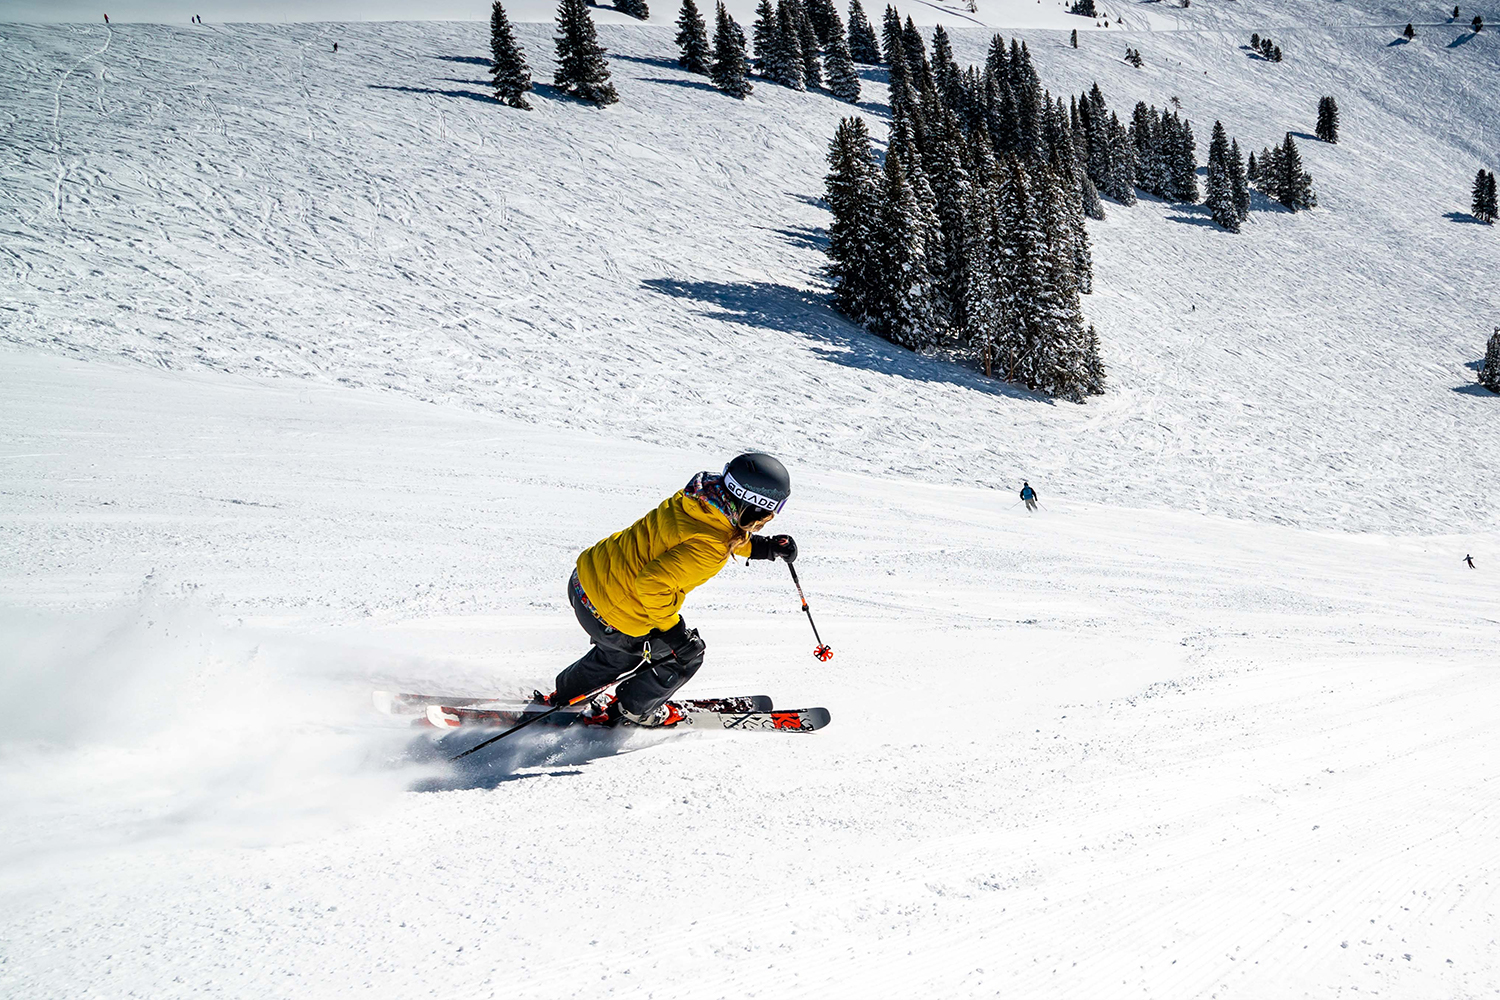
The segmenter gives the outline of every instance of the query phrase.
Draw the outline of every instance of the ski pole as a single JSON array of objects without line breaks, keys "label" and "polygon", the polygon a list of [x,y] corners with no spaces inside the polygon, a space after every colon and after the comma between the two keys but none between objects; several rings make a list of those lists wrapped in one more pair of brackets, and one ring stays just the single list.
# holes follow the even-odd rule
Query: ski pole
[{"label": "ski pole", "polygon": [[801,600],[802,609],[807,616],[817,643],[813,655],[821,661],[826,661],[832,657],[833,653],[830,647],[822,641],[811,614],[796,571],[793,563],[787,562],[788,568]]},{"label": "ski pole", "polygon": [[558,704],[547,711],[533,715],[505,730],[450,758],[450,762],[455,762],[524,728],[551,716],[565,708],[571,707],[600,693],[612,685],[623,682],[636,675],[650,663],[650,647],[648,642],[641,662],[624,675],[577,696],[562,704]]}]

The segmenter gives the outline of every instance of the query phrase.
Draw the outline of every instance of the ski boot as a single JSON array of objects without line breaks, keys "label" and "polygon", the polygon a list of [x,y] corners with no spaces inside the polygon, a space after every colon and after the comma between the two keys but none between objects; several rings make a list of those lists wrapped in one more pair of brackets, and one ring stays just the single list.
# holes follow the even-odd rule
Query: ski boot
[{"label": "ski boot", "polygon": [[678,706],[669,701],[664,703],[653,711],[639,716],[619,706],[617,699],[611,707],[618,713],[618,720],[623,723],[645,728],[663,728],[672,726],[682,721],[684,715]]}]

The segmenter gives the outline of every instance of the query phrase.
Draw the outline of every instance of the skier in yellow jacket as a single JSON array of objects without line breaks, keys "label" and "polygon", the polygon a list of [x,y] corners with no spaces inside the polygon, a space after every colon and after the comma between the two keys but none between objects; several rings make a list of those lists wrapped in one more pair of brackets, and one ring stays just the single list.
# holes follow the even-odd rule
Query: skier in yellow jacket
[{"label": "skier in yellow jacket", "polygon": [[730,461],[719,475],[701,471],[682,489],[627,528],[604,539],[580,554],[568,586],[570,604],[593,645],[589,651],[557,676],[555,693],[544,700],[555,705],[601,687],[635,669],[649,649],[648,665],[621,684],[604,708],[615,719],[643,726],[668,726],[682,718],[667,701],[703,663],[705,646],[696,629],[689,629],[679,612],[689,592],[718,574],[733,554],[750,559],[795,561],[798,547],[789,535],[763,536],[755,534],[781,510],[790,494],[790,479],[782,463],[770,455],[749,452]]}]

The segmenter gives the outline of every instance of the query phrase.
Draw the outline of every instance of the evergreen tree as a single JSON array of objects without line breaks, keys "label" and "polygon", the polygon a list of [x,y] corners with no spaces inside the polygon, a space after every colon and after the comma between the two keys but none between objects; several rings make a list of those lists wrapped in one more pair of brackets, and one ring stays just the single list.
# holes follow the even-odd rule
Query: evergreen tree
[{"label": "evergreen tree", "polygon": [[680,49],[678,65],[692,73],[709,74],[712,56],[707,35],[706,25],[694,0],[683,0],[677,23],[678,31],[675,39]]},{"label": "evergreen tree", "polygon": [[1073,29],[1070,36],[1070,44],[1074,49],[1078,49],[1078,38],[1077,29]]},{"label": "evergreen tree", "polygon": [[829,41],[825,59],[826,81],[829,91],[838,99],[852,104],[858,102],[861,87],[860,78],[853,62],[842,23],[835,10],[834,15],[834,27]]},{"label": "evergreen tree", "polygon": [[1221,122],[1215,122],[1208,155],[1207,188],[1205,202],[1215,223],[1231,232],[1238,232],[1240,227],[1240,217],[1235,201],[1231,173],[1229,140]]},{"label": "evergreen tree", "polygon": [[615,9],[630,16],[644,21],[649,19],[649,8],[646,0],[616,0]]},{"label": "evergreen tree", "polygon": [[883,183],[871,152],[868,132],[861,118],[843,118],[827,153],[830,170],[825,179],[825,200],[833,217],[829,230],[829,274],[833,281],[835,306],[858,323],[875,323],[882,314],[884,300],[882,266],[881,228],[883,224]]},{"label": "evergreen tree", "polygon": [[800,14],[794,0],[780,0],[776,14],[776,30],[772,47],[762,55],[762,71],[771,80],[795,90],[805,90],[803,61],[800,39]]},{"label": "evergreen tree", "polygon": [[1333,144],[1338,143],[1339,114],[1335,99],[1330,96],[1324,96],[1319,102],[1317,122],[1315,132],[1318,138],[1325,142]]},{"label": "evergreen tree", "polygon": [[1271,54],[1271,61],[1279,64],[1282,60],[1282,52],[1278,44],[1277,46],[1273,46]]},{"label": "evergreen tree", "polygon": [[1417,33],[1412,23],[1408,23],[1403,32],[1404,37],[1409,41],[1415,38]]},{"label": "evergreen tree", "polygon": [[1069,9],[1070,13],[1091,18],[1097,17],[1098,15],[1094,0],[1075,0]]},{"label": "evergreen tree", "polygon": [[492,6],[491,24],[492,76],[496,100],[515,108],[529,110],[531,106],[524,95],[533,88],[530,71],[523,52],[515,40],[513,31],[500,1],[496,0]]},{"label": "evergreen tree", "polygon": [[615,88],[609,81],[610,76],[604,48],[598,44],[595,28],[584,0],[560,0],[557,14],[559,34],[554,37],[556,52],[555,86],[567,94],[602,107],[619,100]]},{"label": "evergreen tree", "polygon": [[804,86],[809,89],[822,87],[823,82],[819,38],[808,11],[808,5],[802,0],[786,0],[791,6],[796,19],[796,27],[802,62]]},{"label": "evergreen tree", "polygon": [[1252,50],[1260,50],[1260,36],[1256,33],[1252,33],[1250,41],[1250,46]]},{"label": "evergreen tree", "polygon": [[1312,188],[1312,177],[1303,171],[1299,152],[1290,133],[1287,134],[1281,149],[1281,185],[1278,195],[1278,201],[1293,211],[1316,207],[1316,197]]},{"label": "evergreen tree", "polygon": [[1479,383],[1492,392],[1500,393],[1500,328],[1496,328],[1488,342],[1485,360],[1479,374]]},{"label": "evergreen tree", "polygon": [[945,29],[940,24],[935,26],[933,35],[932,64],[934,81],[938,94],[943,98],[945,106],[952,110],[957,110],[961,105],[960,100],[962,73],[954,60],[950,41]]},{"label": "evergreen tree", "polygon": [[1245,165],[1237,141],[1231,141],[1229,164],[1232,198],[1238,220],[1242,222],[1249,218],[1250,202],[1248,180]]},{"label": "evergreen tree", "polygon": [[876,36],[859,0],[851,0],[849,11],[848,42],[849,55],[856,62],[869,65],[881,63],[881,54]]},{"label": "evergreen tree", "polygon": [[1472,192],[1471,213],[1478,221],[1491,225],[1496,221],[1495,188],[1494,174],[1481,168],[1476,177]]},{"label": "evergreen tree", "polygon": [[832,0],[805,0],[805,7],[808,18],[813,28],[816,39],[819,46],[827,46],[832,36],[833,26],[838,17],[836,9],[833,5]]},{"label": "evergreen tree", "polygon": [[754,65],[760,74],[769,76],[771,72],[769,67],[780,62],[776,52],[779,35],[779,24],[777,12],[769,0],[759,0],[756,18],[752,28],[753,33],[755,56]]},{"label": "evergreen tree", "polygon": [[1478,33],[1483,30],[1484,20],[1481,15],[1476,14],[1471,22],[1471,26],[1474,33]]},{"label": "evergreen tree", "polygon": [[1087,343],[1085,361],[1085,392],[1091,395],[1103,395],[1106,389],[1106,371],[1101,357],[1099,341],[1095,328],[1090,324],[1087,333]]},{"label": "evergreen tree", "polygon": [[893,5],[888,4],[883,18],[882,43],[884,58],[883,62],[890,63],[895,57],[896,53],[903,49],[902,28],[899,14]]},{"label": "evergreen tree", "polygon": [[1171,159],[1172,195],[1175,200],[1188,204],[1196,204],[1200,196],[1197,183],[1196,144],[1190,122],[1178,118],[1174,113],[1173,117],[1176,123],[1174,128],[1176,143],[1169,153]]},{"label": "evergreen tree", "polygon": [[915,350],[931,347],[936,343],[932,306],[934,295],[927,256],[928,244],[925,238],[928,221],[902,166],[899,153],[892,149],[887,155],[885,166],[885,201],[879,233],[881,252],[880,266],[885,278],[885,293],[879,332],[894,342]]},{"label": "evergreen tree", "polygon": [[1251,153],[1248,159],[1247,171],[1246,172],[1247,180],[1251,182],[1258,182],[1260,176],[1260,172],[1255,154]]},{"label": "evergreen tree", "polygon": [[722,1],[717,6],[713,61],[710,70],[710,76],[715,88],[743,100],[754,89],[748,80],[748,60],[745,53],[746,39],[743,31],[728,13]]},{"label": "evergreen tree", "polygon": [[1110,112],[1107,128],[1107,141],[1109,153],[1109,176],[1102,190],[1126,206],[1136,204],[1135,188],[1137,183],[1137,169],[1135,156],[1127,132],[1115,114]]}]

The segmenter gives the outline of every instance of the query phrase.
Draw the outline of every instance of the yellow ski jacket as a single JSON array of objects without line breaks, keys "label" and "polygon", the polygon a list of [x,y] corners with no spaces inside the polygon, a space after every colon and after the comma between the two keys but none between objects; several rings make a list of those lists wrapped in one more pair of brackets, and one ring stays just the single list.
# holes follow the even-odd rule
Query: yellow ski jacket
[{"label": "yellow ski jacket", "polygon": [[[580,554],[576,567],[579,583],[600,617],[613,628],[629,636],[645,636],[654,629],[665,630],[675,625],[688,592],[715,576],[726,565],[736,533],[727,514],[712,501],[711,477],[701,473],[683,490],[670,497],[631,526],[604,539]],[[747,538],[732,552],[747,557],[751,546]]]}]

